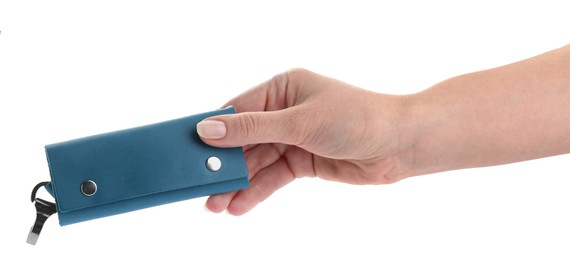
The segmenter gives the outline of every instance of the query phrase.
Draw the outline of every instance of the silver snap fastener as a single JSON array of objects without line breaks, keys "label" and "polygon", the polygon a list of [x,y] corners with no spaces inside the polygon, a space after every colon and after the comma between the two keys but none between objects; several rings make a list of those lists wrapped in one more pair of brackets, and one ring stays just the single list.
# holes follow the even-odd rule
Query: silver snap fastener
[{"label": "silver snap fastener", "polygon": [[83,182],[80,187],[82,193],[86,196],[90,196],[94,195],[97,191],[97,186],[95,182],[91,180],[87,180]]},{"label": "silver snap fastener", "polygon": [[210,171],[214,172],[218,171],[221,167],[222,165],[221,161],[218,157],[212,156],[213,157],[209,157],[206,162],[206,166]]}]

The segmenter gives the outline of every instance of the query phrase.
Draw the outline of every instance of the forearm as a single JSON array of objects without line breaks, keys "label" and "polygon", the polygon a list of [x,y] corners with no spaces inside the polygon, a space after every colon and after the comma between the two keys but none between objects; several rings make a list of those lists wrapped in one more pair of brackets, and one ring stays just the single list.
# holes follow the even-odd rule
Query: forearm
[{"label": "forearm", "polygon": [[413,145],[402,159],[419,174],[463,168],[487,166],[527,160],[570,152],[570,45],[526,60],[498,68],[464,75],[445,81],[411,97],[413,106],[411,119],[414,127]]}]

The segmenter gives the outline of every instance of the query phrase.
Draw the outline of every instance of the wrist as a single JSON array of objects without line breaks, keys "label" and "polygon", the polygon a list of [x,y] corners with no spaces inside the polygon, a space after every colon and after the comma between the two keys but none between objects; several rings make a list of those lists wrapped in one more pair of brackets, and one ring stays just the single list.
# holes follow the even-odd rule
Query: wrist
[{"label": "wrist", "polygon": [[397,133],[395,145],[396,157],[402,169],[402,179],[405,178],[437,172],[445,170],[438,155],[429,150],[430,145],[433,145],[433,139],[430,134],[435,127],[436,120],[432,120],[435,112],[429,105],[429,98],[423,93],[418,93],[414,94],[397,96],[398,101],[395,124]]},{"label": "wrist", "polygon": [[433,171],[433,165],[431,165],[422,145],[425,139],[425,135],[423,117],[426,112],[422,102],[418,94],[406,95],[394,95],[378,94],[374,102],[376,104],[373,113],[375,119],[371,125],[376,130],[370,135],[376,148],[372,162],[377,166],[375,171],[377,175],[383,178],[379,183],[392,183],[410,177],[425,174]]}]

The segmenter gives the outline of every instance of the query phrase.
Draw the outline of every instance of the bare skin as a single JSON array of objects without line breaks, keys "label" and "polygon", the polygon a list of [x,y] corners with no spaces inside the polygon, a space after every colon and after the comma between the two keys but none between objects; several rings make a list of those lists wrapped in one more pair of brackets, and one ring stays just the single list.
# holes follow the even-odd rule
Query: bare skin
[{"label": "bare skin", "polygon": [[497,165],[562,154],[570,152],[570,45],[558,49],[526,60],[493,69],[462,75],[442,82],[419,93],[400,96],[380,94],[355,87],[343,82],[300,69],[295,69],[278,75],[228,102],[236,108],[237,114],[211,117],[198,124],[198,132],[204,142],[210,145],[221,147],[243,146],[252,187],[244,190],[211,196],[205,206],[212,212],[227,211],[234,215],[244,214],[279,189],[297,178],[314,177],[353,184],[389,184],[413,176],[457,169]]}]

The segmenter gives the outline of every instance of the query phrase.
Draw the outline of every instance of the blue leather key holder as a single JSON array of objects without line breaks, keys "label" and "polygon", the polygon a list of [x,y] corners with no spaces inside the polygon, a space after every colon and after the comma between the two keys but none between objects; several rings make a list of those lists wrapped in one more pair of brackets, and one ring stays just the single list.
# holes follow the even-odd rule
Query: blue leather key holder
[{"label": "blue leather key holder", "polygon": [[[37,210],[36,221],[29,234],[27,243],[35,244],[44,223],[48,217],[56,212],[61,226],[193,198],[243,189],[249,187],[248,173],[242,148],[218,148],[209,146],[203,143],[196,132],[196,124],[207,117],[223,114],[235,113],[232,107],[159,123],[62,142],[45,146],[52,181],[38,184],[32,192],[32,200]],[[36,191],[43,186],[55,198],[55,204],[35,197]]]}]

